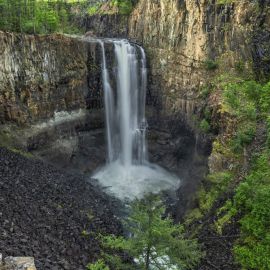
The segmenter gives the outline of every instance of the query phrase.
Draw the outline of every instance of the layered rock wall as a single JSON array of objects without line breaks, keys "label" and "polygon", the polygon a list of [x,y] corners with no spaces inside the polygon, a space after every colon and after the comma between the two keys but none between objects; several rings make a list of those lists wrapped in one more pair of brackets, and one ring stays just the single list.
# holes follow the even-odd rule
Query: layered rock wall
[{"label": "layered rock wall", "polygon": [[101,15],[97,14],[97,15],[90,16],[86,16],[81,19],[77,22],[78,26],[86,32],[91,30],[92,35],[99,37],[122,38],[126,38],[128,35],[129,16],[128,15],[116,14],[108,15],[110,14]]},{"label": "layered rock wall", "polygon": [[[151,92],[164,115],[170,115],[181,112],[185,115],[192,115],[200,101],[199,96],[200,89],[218,74],[222,74],[235,69],[240,65],[248,70],[254,68],[258,71],[257,66],[261,67],[260,73],[264,76],[268,75],[269,69],[269,61],[266,56],[270,49],[269,42],[270,25],[269,20],[269,3],[265,1],[258,2],[244,1],[238,1],[234,4],[220,5],[215,1],[199,0],[140,0],[130,18],[129,33],[130,37],[142,43],[147,50],[150,63],[151,76],[150,81]],[[210,67],[218,64],[218,70]]]},{"label": "layered rock wall", "polygon": [[14,122],[21,125],[35,122],[53,117],[55,112],[60,111],[70,111],[88,107],[94,108],[102,106],[100,89],[102,85],[100,67],[100,54],[96,44],[83,41],[61,35],[43,36],[34,36],[6,33],[0,32],[0,123]]}]

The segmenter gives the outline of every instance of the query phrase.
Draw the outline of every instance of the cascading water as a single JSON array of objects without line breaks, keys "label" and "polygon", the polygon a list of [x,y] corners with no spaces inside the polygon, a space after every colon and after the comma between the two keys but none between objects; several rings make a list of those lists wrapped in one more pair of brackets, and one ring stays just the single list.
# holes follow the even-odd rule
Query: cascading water
[{"label": "cascading water", "polygon": [[103,75],[102,73],[103,80],[104,98],[106,117],[106,125],[107,139],[108,147],[107,145],[108,153],[108,158],[109,162],[113,162],[114,153],[113,148],[113,137],[114,117],[113,117],[115,113],[114,103],[114,99],[112,89],[110,85],[109,78],[109,74],[107,68],[105,52],[104,43],[101,41],[98,42],[100,43],[102,50],[102,54],[103,64],[102,62],[103,67],[102,69]]},{"label": "cascading water", "polygon": [[107,42],[112,42],[114,45],[116,64],[116,79],[117,91],[113,91],[110,81],[105,52],[104,40],[99,40],[102,51],[104,100],[105,104],[106,127],[108,155],[107,160],[107,165],[98,171],[93,177],[99,180],[101,184],[108,187],[112,193],[121,199],[132,199],[142,197],[144,193],[151,192],[156,193],[173,187],[176,188],[179,186],[179,179],[165,170],[156,165],[152,164],[147,161],[147,149],[146,136],[147,122],[145,116],[145,106],[147,82],[147,77],[146,58],[144,50],[139,46],[130,44],[127,40],[107,40]]}]

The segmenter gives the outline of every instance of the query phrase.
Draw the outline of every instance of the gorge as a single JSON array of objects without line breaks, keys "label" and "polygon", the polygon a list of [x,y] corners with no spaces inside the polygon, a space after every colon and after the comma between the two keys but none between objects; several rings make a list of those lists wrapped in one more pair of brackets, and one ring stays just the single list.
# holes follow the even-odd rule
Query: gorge
[{"label": "gorge", "polygon": [[270,7],[269,0],[246,1],[194,0],[133,0],[132,10],[127,14],[110,5],[113,1],[104,1],[95,12],[87,15],[76,8],[72,19],[83,35],[53,33],[42,35],[0,31],[0,196],[0,228],[0,252],[5,256],[35,256],[37,269],[85,269],[86,265],[99,259],[102,247],[92,232],[99,234],[99,229],[109,234],[123,234],[117,212],[122,207],[117,199],[103,193],[112,194],[121,200],[140,198],[146,193],[170,189],[176,194],[166,202],[168,214],[183,225],[185,237],[196,237],[206,255],[195,269],[237,269],[268,270],[270,263],[268,257],[270,243],[268,238],[269,218],[265,210],[269,197],[269,145]]}]

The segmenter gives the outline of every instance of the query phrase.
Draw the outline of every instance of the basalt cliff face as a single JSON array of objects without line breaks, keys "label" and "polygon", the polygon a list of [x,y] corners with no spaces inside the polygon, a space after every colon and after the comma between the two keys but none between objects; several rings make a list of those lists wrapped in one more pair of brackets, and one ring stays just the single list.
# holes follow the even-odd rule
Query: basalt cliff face
[{"label": "basalt cliff face", "polygon": [[[236,77],[267,80],[270,74],[270,1],[233,1],[229,4],[219,4],[218,1],[196,0],[140,0],[131,14],[129,24],[129,37],[143,45],[148,55],[149,71],[149,87],[148,104],[154,108],[149,118],[153,120],[155,128],[165,129],[169,134],[171,148],[162,160],[173,160],[184,182],[181,190],[178,214],[181,218],[186,209],[193,207],[189,196],[194,194],[208,170],[213,173],[218,172],[224,169],[224,157],[215,155],[212,151],[212,141],[216,138],[224,141],[234,129],[230,124],[230,118],[221,112],[222,90],[215,82],[218,78],[226,78],[230,80]],[[208,134],[200,128],[200,122],[205,116],[206,111],[208,115],[208,120],[212,127],[212,132]],[[157,146],[151,141],[149,146],[154,145],[162,149],[163,145]],[[204,90],[208,91],[205,96]],[[183,213],[180,207],[184,208]]]},{"label": "basalt cliff face", "polygon": [[[90,40],[60,35],[39,36],[0,32],[0,145],[29,151],[57,165],[68,168],[73,166],[81,171],[92,170],[105,161],[105,145],[103,133],[104,127],[103,100],[100,44]],[[106,46],[106,51],[110,54],[110,48]]]},{"label": "basalt cliff face", "polygon": [[[270,42],[269,1],[263,0],[258,2],[238,1],[234,4],[220,5],[216,1],[174,0],[140,0],[137,4],[129,19],[129,26],[122,31],[122,23],[119,27],[119,33],[113,30],[112,36],[127,36],[143,44],[147,51],[150,72],[149,81],[148,103],[155,106],[157,115],[170,116],[177,116],[181,115],[190,120],[193,114],[200,114],[201,103],[200,90],[217,75],[243,66],[249,70],[254,70],[258,77],[268,76],[270,71],[270,62],[269,58]],[[11,121],[21,124],[29,123],[52,117],[55,111],[68,111],[84,108],[102,108],[102,90],[100,66],[100,54],[95,45],[60,35],[44,36],[29,36],[6,33],[0,33],[1,54],[0,65],[0,122],[4,123]],[[108,28],[116,29],[116,21],[127,22],[127,17],[111,15],[88,18],[89,24],[83,23],[87,30],[92,30],[98,36],[109,35]],[[217,63],[219,67],[218,70],[212,69]],[[214,98],[214,103],[218,104],[218,100]]]},{"label": "basalt cliff face", "polygon": [[[238,1],[234,3],[225,5],[219,4],[215,1],[198,0],[159,0],[155,1],[147,0],[140,0],[130,18],[129,31],[130,37],[143,43],[148,53],[151,72],[150,85],[152,94],[164,115],[170,115],[181,112],[188,117],[195,112],[201,101],[199,97],[200,89],[212,79],[218,73],[225,73],[229,70],[235,70],[239,64],[250,70],[254,69],[257,76],[268,76],[270,70],[269,55],[270,49],[269,42],[270,36],[269,1]],[[212,64],[220,66],[217,72]]]},{"label": "basalt cliff face", "polygon": [[60,35],[44,36],[32,36],[0,32],[1,55],[0,60],[0,123],[9,123],[13,122],[20,125],[24,125],[48,119],[54,116],[55,111],[69,111],[87,108],[100,108],[102,103],[100,93],[101,84],[100,59],[96,44],[92,44],[72,38]]}]

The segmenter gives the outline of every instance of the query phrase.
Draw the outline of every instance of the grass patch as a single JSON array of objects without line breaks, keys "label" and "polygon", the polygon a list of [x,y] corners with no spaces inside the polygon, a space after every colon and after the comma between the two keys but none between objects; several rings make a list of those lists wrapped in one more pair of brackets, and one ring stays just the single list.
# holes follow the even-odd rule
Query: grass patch
[{"label": "grass patch", "polygon": [[204,66],[206,70],[213,71],[217,69],[219,65],[218,66],[218,62],[215,61],[210,59],[208,59],[204,61]]}]

